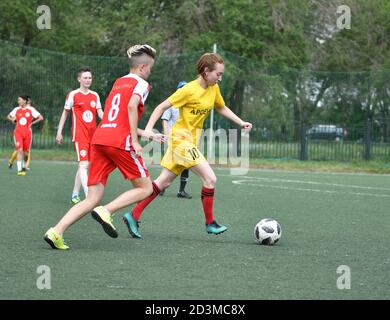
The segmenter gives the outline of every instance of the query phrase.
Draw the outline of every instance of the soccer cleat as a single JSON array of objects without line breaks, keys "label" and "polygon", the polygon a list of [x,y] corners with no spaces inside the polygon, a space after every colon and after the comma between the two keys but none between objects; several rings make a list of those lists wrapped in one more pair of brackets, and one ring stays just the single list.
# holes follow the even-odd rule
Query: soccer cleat
[{"label": "soccer cleat", "polygon": [[130,234],[133,238],[142,238],[141,234],[139,232],[138,227],[139,229],[139,224],[140,222],[134,219],[131,213],[125,213],[123,217],[123,220],[127,227]]},{"label": "soccer cleat", "polygon": [[78,196],[73,196],[70,201],[70,203],[74,205],[80,202],[81,200],[79,196],[77,195]]},{"label": "soccer cleat", "polygon": [[44,237],[44,239],[53,249],[66,250],[70,248],[66,245],[65,245],[63,237],[57,232],[56,232],[54,228],[50,228],[45,234]]},{"label": "soccer cleat", "polygon": [[210,224],[206,224],[206,229],[207,233],[212,234],[213,234],[217,235],[222,233],[226,231],[227,229],[227,227],[220,225],[214,220]]},{"label": "soccer cleat", "polygon": [[187,192],[183,190],[184,191],[179,191],[177,195],[178,198],[181,198],[192,199],[192,195],[191,197]]},{"label": "soccer cleat", "polygon": [[23,171],[18,171],[17,174],[19,176],[25,176],[26,175],[26,171],[25,171],[21,170]]},{"label": "soccer cleat", "polygon": [[8,169],[11,170],[12,170],[13,166],[13,163],[9,162],[8,163]]},{"label": "soccer cleat", "polygon": [[94,208],[92,212],[91,211],[92,216],[95,220],[101,224],[104,230],[109,236],[113,238],[117,238],[118,237],[118,233],[116,229],[112,223],[112,218],[110,213],[102,206],[97,206],[99,207]]}]

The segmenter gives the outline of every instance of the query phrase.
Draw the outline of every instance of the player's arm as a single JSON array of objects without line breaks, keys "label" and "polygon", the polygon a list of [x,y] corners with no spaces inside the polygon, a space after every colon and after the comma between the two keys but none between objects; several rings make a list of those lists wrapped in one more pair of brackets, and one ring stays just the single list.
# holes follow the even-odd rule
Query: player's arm
[{"label": "player's arm", "polygon": [[241,127],[241,128],[251,130],[252,128],[252,124],[244,121],[240,118],[232,111],[226,106],[225,106],[221,108],[216,108],[217,111],[224,117],[235,123]]},{"label": "player's arm", "polygon": [[68,117],[69,113],[69,111],[65,109],[64,109],[59,122],[57,133],[56,140],[58,144],[62,144],[63,138],[62,134],[63,128]]},{"label": "player's arm", "polygon": [[41,115],[40,115],[35,119],[34,120],[31,124],[31,126],[36,123],[44,120],[43,116]]},{"label": "player's arm", "polygon": [[135,94],[133,94],[130,99],[128,106],[128,114],[132,144],[133,147],[137,156],[140,156],[142,152],[142,148],[140,144],[138,142],[138,106],[141,100],[140,96]]},{"label": "player's arm", "polygon": [[165,135],[158,133],[151,132],[153,133],[151,133],[146,131],[139,128],[137,128],[137,130],[138,136],[139,136],[146,139],[150,141],[153,141],[161,143],[165,141]]},{"label": "player's arm", "polygon": [[146,131],[151,133],[156,123],[161,117],[164,111],[165,111],[171,107],[172,105],[169,101],[168,99],[161,103],[155,108],[150,117],[146,127],[145,130]]},{"label": "player's arm", "polygon": [[14,117],[10,114],[8,114],[7,117],[7,119],[13,123],[17,122],[16,121],[16,118]]},{"label": "player's arm", "polygon": [[100,107],[98,110],[97,108],[97,113],[99,118],[102,119],[103,119],[104,112],[103,111]]}]

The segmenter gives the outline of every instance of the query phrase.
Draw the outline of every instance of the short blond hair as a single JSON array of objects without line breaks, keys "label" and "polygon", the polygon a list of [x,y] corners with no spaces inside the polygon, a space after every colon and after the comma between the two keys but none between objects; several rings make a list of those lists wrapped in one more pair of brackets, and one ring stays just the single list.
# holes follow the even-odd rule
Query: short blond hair
[{"label": "short blond hair", "polygon": [[129,63],[131,68],[136,68],[139,64],[146,63],[145,57],[146,58],[150,58],[154,60],[156,56],[156,50],[152,47],[146,44],[141,45],[137,44],[138,45],[131,46],[127,51],[127,55],[129,59]]}]

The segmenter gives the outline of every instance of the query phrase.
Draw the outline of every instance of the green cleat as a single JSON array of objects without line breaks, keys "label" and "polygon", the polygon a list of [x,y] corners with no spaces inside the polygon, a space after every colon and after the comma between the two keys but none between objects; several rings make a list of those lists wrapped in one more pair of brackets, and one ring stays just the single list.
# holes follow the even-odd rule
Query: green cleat
[{"label": "green cleat", "polygon": [[70,248],[66,245],[65,245],[63,237],[53,228],[51,228],[45,233],[44,238],[44,240],[54,249],[64,250],[68,250]]},{"label": "green cleat", "polygon": [[80,202],[81,200],[81,198],[77,195],[78,196],[73,196],[70,201],[70,203],[74,205]]},{"label": "green cleat", "polygon": [[130,234],[133,238],[142,238],[141,234],[140,234],[138,229],[139,227],[139,221],[135,220],[132,215],[131,213],[125,213],[123,217],[123,220],[127,227]]},{"label": "green cleat", "polygon": [[217,235],[222,233],[226,231],[227,229],[227,227],[220,225],[214,220],[210,224],[206,224],[206,229],[207,233],[212,234],[213,234]]},{"label": "green cleat", "polygon": [[117,238],[118,237],[118,233],[116,229],[112,223],[112,218],[110,213],[103,206],[99,206],[95,208],[94,208],[92,212],[91,211],[92,216],[95,220],[101,224],[104,230],[109,236],[113,238]]}]

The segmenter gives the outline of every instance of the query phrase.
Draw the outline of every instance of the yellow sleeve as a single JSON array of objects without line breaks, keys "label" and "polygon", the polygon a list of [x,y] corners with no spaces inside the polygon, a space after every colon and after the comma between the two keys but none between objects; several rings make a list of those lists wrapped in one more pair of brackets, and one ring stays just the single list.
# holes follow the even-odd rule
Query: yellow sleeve
[{"label": "yellow sleeve", "polygon": [[168,100],[171,104],[173,106],[176,108],[180,108],[187,104],[188,100],[190,96],[189,94],[189,90],[188,86],[185,86],[175,91],[168,99]]},{"label": "yellow sleeve", "polygon": [[215,103],[214,103],[216,108],[223,108],[225,105],[225,103],[220,91],[220,89],[218,85],[219,84],[215,84],[216,88],[215,91],[216,89]]}]

